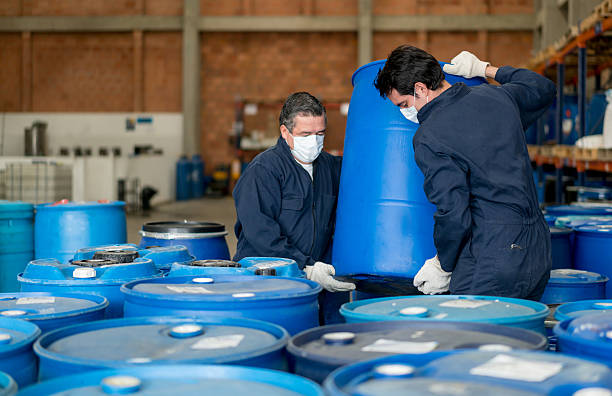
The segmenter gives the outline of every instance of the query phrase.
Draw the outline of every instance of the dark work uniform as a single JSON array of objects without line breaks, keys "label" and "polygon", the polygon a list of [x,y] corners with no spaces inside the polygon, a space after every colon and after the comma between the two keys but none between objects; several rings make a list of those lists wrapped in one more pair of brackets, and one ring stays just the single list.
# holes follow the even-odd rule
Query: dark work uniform
[{"label": "dark work uniform", "polygon": [[[313,164],[313,180],[309,174],[294,158],[285,140],[280,136],[276,145],[255,157],[238,181],[233,193],[237,215],[235,230],[238,241],[234,262],[246,257],[278,257],[294,259],[302,269],[319,261],[331,264],[331,251],[341,167],[341,159],[322,151]],[[324,307],[326,323],[338,321],[337,305],[348,300],[349,293],[328,293],[324,291],[320,300]],[[338,300],[336,304],[325,304],[332,299]]]},{"label": "dark work uniform", "polygon": [[434,232],[434,241],[442,268],[451,274],[450,292],[454,294],[491,295],[539,300],[548,281],[551,268],[551,245],[549,229],[539,208],[525,140],[524,130],[548,108],[555,94],[555,86],[551,81],[531,71],[506,66],[498,69],[496,77],[501,86],[487,85],[468,87],[461,83],[455,84],[421,109],[418,114],[420,126],[413,140],[416,161],[424,176],[424,190],[429,200],[436,205]]}]

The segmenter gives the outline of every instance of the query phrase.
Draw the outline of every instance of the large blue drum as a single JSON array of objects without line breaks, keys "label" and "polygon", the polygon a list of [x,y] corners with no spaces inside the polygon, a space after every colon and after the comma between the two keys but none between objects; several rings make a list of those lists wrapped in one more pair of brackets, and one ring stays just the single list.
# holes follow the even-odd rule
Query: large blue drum
[{"label": "large blue drum", "polygon": [[[423,190],[423,177],[414,160],[412,140],[418,125],[405,119],[397,108],[388,100],[382,98],[373,84],[378,72],[384,65],[385,61],[376,61],[360,67],[353,75],[352,82],[354,87],[347,122],[332,260],[337,275],[370,274],[376,276],[412,278],[427,259],[436,255],[433,240],[433,216],[435,208],[427,199]],[[458,82],[474,85],[485,83],[484,79],[465,79],[445,74],[447,81],[452,84]]]},{"label": "large blue drum", "polygon": [[0,372],[0,396],[14,396],[17,392],[17,385],[13,379],[7,373]]},{"label": "large blue drum", "polygon": [[295,261],[291,259],[268,257],[247,257],[237,262],[226,260],[199,260],[183,263],[177,262],[172,264],[169,276],[200,275],[198,276],[221,275],[259,275],[289,277],[305,277],[305,273],[299,269],[299,267]]},{"label": "large blue drum", "polygon": [[603,299],[599,300],[585,300],[572,302],[563,304],[556,308],[554,316],[556,320],[563,321],[568,319],[590,314],[608,312],[612,312],[612,300]]},{"label": "large blue drum", "polygon": [[554,329],[554,333],[558,338],[558,351],[567,354],[599,361],[612,368],[612,312],[604,312],[580,315],[563,321],[556,325]]},{"label": "large blue drum", "polygon": [[552,269],[568,269],[573,268],[573,230],[569,228],[550,227],[551,241]]},{"label": "large blue drum", "polygon": [[607,277],[596,273],[578,270],[558,269],[560,270],[552,270],[551,274],[543,295],[540,301],[546,304],[560,304],[568,302],[605,298],[606,292]]},{"label": "large blue drum", "polygon": [[121,289],[125,296],[125,317],[168,315],[166,316],[193,316],[209,318],[230,317],[239,317],[257,319],[271,322],[282,326],[291,334],[318,326],[318,295],[322,287],[309,280],[298,278],[288,278],[268,276],[228,275],[213,275],[208,277],[180,276],[137,281],[126,284]]},{"label": "large blue drum", "polygon": [[176,245],[184,245],[188,250],[197,260],[216,259],[229,260],[229,250],[225,238],[227,234],[225,226],[221,224],[208,222],[176,221],[170,221],[166,222],[153,222],[144,224],[140,231],[141,239],[139,245],[142,248]]},{"label": "large blue drum", "polygon": [[11,292],[19,290],[19,285],[17,281],[17,275],[22,272],[28,262],[34,258],[34,244],[33,205],[25,202],[12,202],[0,200],[0,292]]},{"label": "large blue drum", "polygon": [[549,206],[545,208],[546,214],[558,217],[565,216],[601,216],[612,215],[612,206],[598,205],[591,205],[584,203],[580,204],[563,205],[553,206]]},{"label": "large blue drum", "polygon": [[126,242],[126,228],[125,203],[117,201],[113,202],[88,202],[82,203],[61,201],[53,204],[42,204],[36,206],[35,226],[35,259],[56,259],[66,264],[78,249],[83,247],[108,244],[120,244]]},{"label": "large blue drum", "polygon": [[[596,225],[583,225],[575,228],[574,260],[574,268],[597,273],[607,276],[609,279],[612,275],[612,246],[612,224],[600,224]],[[612,298],[612,285],[609,281],[606,287],[606,298]]]},{"label": "large blue drum", "polygon": [[37,375],[37,363],[36,358],[32,350],[32,346],[41,333],[40,329],[34,324],[23,320],[11,318],[0,317],[0,372],[4,372],[12,376],[19,386],[24,386],[36,381]]}]

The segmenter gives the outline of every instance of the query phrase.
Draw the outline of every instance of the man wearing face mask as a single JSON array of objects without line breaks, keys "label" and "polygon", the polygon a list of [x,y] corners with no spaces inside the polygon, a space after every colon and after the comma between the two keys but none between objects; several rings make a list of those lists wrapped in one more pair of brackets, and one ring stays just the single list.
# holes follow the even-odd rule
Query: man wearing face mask
[{"label": "man wearing face mask", "polygon": [[555,94],[555,85],[549,80],[532,71],[505,66],[497,69],[465,50],[444,67],[445,72],[467,78],[484,77],[495,79],[501,86],[484,84],[473,88],[459,82],[451,86],[444,78],[443,70],[433,56],[415,47],[401,45],[391,53],[375,84],[381,95],[397,106],[407,119],[420,125],[413,139],[415,159],[424,176],[424,189],[429,201],[436,205],[433,241],[439,254],[426,261],[414,279],[414,285],[425,294],[443,293],[504,296],[539,300],[547,283],[551,266],[551,244],[549,230],[538,203],[523,131],[549,108]]},{"label": "man wearing face mask", "polygon": [[354,284],[337,281],[333,277],[335,271],[333,266],[329,264],[331,256],[331,243],[335,222],[335,215],[339,184],[341,159],[322,151],[326,129],[326,111],[318,99],[306,92],[291,94],[284,104],[279,117],[280,136],[276,145],[255,157],[238,181],[233,193],[237,215],[235,230],[238,240],[235,261],[250,256],[282,257],[294,259],[305,272],[308,279],[318,282],[326,291],[333,292],[354,290]]}]

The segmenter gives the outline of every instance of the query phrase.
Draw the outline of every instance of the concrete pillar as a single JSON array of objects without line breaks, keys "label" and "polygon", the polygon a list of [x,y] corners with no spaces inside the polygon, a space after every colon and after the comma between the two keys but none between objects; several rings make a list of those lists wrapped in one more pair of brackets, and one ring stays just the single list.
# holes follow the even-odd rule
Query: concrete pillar
[{"label": "concrete pillar", "polygon": [[358,67],[363,65],[372,61],[372,48],[373,36],[372,13],[372,0],[359,0],[358,33]]},{"label": "concrete pillar", "polygon": [[182,98],[183,120],[183,153],[189,155],[200,153],[201,149],[200,144],[200,41],[198,27],[198,23],[200,11],[199,0],[184,0],[183,31],[182,36],[183,40],[182,55]]}]

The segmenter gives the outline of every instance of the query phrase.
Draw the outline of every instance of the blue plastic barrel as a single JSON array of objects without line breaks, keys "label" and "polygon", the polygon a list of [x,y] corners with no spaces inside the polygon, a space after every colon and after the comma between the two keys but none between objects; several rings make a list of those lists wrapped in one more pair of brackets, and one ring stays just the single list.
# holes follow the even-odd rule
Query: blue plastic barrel
[{"label": "blue plastic barrel", "polygon": [[204,163],[201,156],[197,154],[192,156],[191,162],[192,164],[191,186],[192,194],[193,198],[200,198],[204,195],[205,191],[204,174]]},{"label": "blue plastic barrel", "polygon": [[[335,371],[325,380],[324,387],[328,395],[367,395],[371,396],[404,395],[468,395],[472,396],[511,395],[553,395],[557,396],[602,395],[601,388],[608,389],[612,386],[612,371],[604,365],[581,359],[551,353],[526,351],[496,352],[468,351],[429,360],[428,355],[402,355],[390,356],[349,365]],[[587,389],[591,392],[599,387],[600,393],[574,393],[579,390]]]},{"label": "blue plastic barrel", "polygon": [[549,226],[554,226],[556,221],[556,217],[551,215],[547,215],[549,214],[545,215],[544,216],[546,221]]},{"label": "blue plastic barrel", "polygon": [[185,221],[152,222],[144,224],[139,232],[141,236],[139,247],[143,248],[164,246],[183,245],[188,249],[189,253],[199,260],[216,259],[229,260],[229,251],[225,237],[227,233],[224,225],[211,222],[195,222]]},{"label": "blue plastic barrel", "polygon": [[558,339],[558,351],[566,354],[598,361],[612,367],[612,312],[602,312],[600,313],[585,314],[562,321],[554,328],[554,332]]},{"label": "blue plastic barrel", "polygon": [[124,208],[126,203],[118,201],[113,202],[87,202],[83,203],[73,202],[37,205],[35,219],[35,259],[56,259],[64,263],[68,262],[79,248],[90,246],[109,244],[118,244],[126,242],[126,218]]},{"label": "blue plastic barrel", "polygon": [[545,304],[559,304],[582,300],[600,299],[605,298],[606,292],[606,285],[608,281],[608,277],[595,273],[586,271],[566,269],[559,269],[557,270],[552,270],[551,274],[543,295],[540,301]]},{"label": "blue plastic barrel", "polygon": [[[601,224],[597,225],[583,225],[575,228],[574,251],[574,268],[597,273],[607,276],[608,278],[612,276],[612,244],[612,224]],[[608,283],[606,287],[606,298],[612,298],[612,284]]]},{"label": "blue plastic barrel", "polygon": [[612,312],[612,300],[600,299],[602,300],[586,300],[567,303],[560,305],[555,312],[555,319],[562,321],[572,318],[595,313]]},{"label": "blue plastic barrel", "polygon": [[0,292],[11,292],[19,290],[19,285],[17,281],[17,275],[22,272],[28,262],[34,258],[34,244],[33,205],[25,202],[11,202],[0,199]]},{"label": "blue plastic barrel", "polygon": [[29,321],[37,325],[43,333],[62,327],[74,324],[104,319],[105,311],[108,306],[108,300],[102,296],[80,293],[61,293],[23,292],[21,293],[6,293],[0,294],[0,316],[17,318]]},{"label": "blue plastic barrel", "polygon": [[173,263],[170,271],[169,276],[174,276],[197,275],[201,276],[214,275],[259,275],[289,277],[305,277],[305,273],[299,269],[299,267],[295,261],[291,259],[268,257],[246,257],[238,262],[234,262],[229,260],[197,260],[186,263]]},{"label": "blue plastic barrel", "polygon": [[106,318],[120,317],[123,313],[123,295],[120,290],[121,285],[134,280],[153,277],[161,275],[151,260],[144,258],[138,258],[132,263],[125,263],[121,264],[108,260],[90,260],[74,261],[70,264],[63,264],[56,260],[34,260],[27,265],[25,270],[18,278],[21,283],[21,291],[28,292],[71,293],[71,292],[99,294],[107,298],[109,303],[106,313]]},{"label": "blue plastic barrel", "polygon": [[35,341],[41,334],[41,330],[34,324],[23,320],[12,318],[0,317],[0,372],[4,372],[10,375],[17,383],[21,387],[36,381],[37,375],[37,363],[36,358],[32,350],[32,346]]},{"label": "blue plastic barrel", "polygon": [[41,380],[106,368],[124,368],[138,365],[175,364],[221,364],[244,365],[282,370],[287,370],[285,348],[289,337],[286,331],[279,326],[261,321],[239,318],[198,318],[154,316],[156,317],[126,318],[101,321],[67,327],[48,333],[40,338],[33,347],[39,358],[40,364],[39,376]]},{"label": "blue plastic barrel", "polygon": [[587,107],[586,122],[586,135],[603,134],[603,125],[604,117],[607,105],[608,105],[605,93],[604,92],[594,93]]},{"label": "blue plastic barrel", "polygon": [[552,269],[568,269],[573,268],[573,251],[572,247],[573,243],[573,230],[570,228],[550,227],[551,241]]},{"label": "blue plastic barrel", "polygon": [[[376,276],[391,276],[403,278],[412,278],[427,259],[436,255],[433,240],[433,216],[435,208],[427,199],[423,190],[423,177],[414,160],[412,140],[418,125],[408,121],[388,99],[383,99],[373,84],[379,71],[386,61],[376,61],[360,67],[352,76],[353,92],[347,121],[332,259],[337,275],[369,274]],[[480,78],[467,80],[456,76],[444,74],[449,83],[463,82],[469,85],[483,84],[485,80]]]},{"label": "blue plastic barrel", "polygon": [[480,323],[429,321],[389,321],[385,322],[352,323],[327,326],[307,330],[291,338],[287,349],[289,353],[293,371],[302,376],[321,382],[336,368],[357,362],[393,354],[407,353],[444,355],[468,349],[493,350],[513,350],[517,349],[536,350],[543,350],[547,344],[546,338],[540,334],[527,330],[503,326]]},{"label": "blue plastic barrel", "polygon": [[599,216],[577,215],[571,215],[569,216],[563,216],[556,218],[554,225],[558,227],[563,227],[574,228],[582,225],[603,224],[612,223],[612,216]]},{"label": "blue plastic barrel", "polygon": [[486,296],[440,295],[432,296],[411,296],[380,298],[350,302],[343,305],[340,311],[348,323],[393,320],[437,320],[486,323],[503,325],[528,329],[545,334],[544,321],[549,312],[548,307],[541,303],[522,299]]},{"label": "blue plastic barrel", "polygon": [[6,373],[0,372],[0,396],[12,396],[17,394],[17,385],[15,381]]},{"label": "blue plastic barrel", "polygon": [[22,390],[20,396],[35,396],[55,394],[75,395],[140,394],[194,396],[198,395],[231,396],[247,395],[254,396],[324,396],[321,388],[313,382],[295,375],[267,369],[221,365],[180,365],[169,364],[147,367],[138,367],[115,370],[102,370],[48,380]]},{"label": "blue plastic barrel", "polygon": [[595,205],[591,205],[583,203],[581,204],[562,205],[556,206],[550,206],[546,207],[546,214],[558,217],[565,216],[577,215],[584,216],[599,216],[612,215],[612,206]]},{"label": "blue plastic barrel", "polygon": [[302,278],[284,278],[268,276],[248,276],[214,275],[209,277],[197,277],[189,276],[158,278],[132,282],[123,286],[122,291],[125,295],[125,317],[154,315],[181,316],[194,316],[210,318],[229,317],[243,317],[268,321],[282,326],[291,334],[318,326],[318,306],[317,297],[322,288],[316,283]]},{"label": "blue plastic barrel", "polygon": [[192,185],[191,181],[192,175],[192,164],[190,160],[185,156],[181,156],[176,165],[176,201],[192,199]]},{"label": "blue plastic barrel", "polygon": [[[150,259],[160,271],[167,273],[174,263],[183,264],[188,264],[194,259],[184,245],[177,245],[154,247],[143,249],[134,244],[116,244],[114,245],[107,245],[84,248],[78,250],[73,259],[73,261],[93,259],[94,258],[108,258],[112,260],[117,260],[124,256],[130,259],[125,262],[132,261],[137,257]],[[136,254],[135,258],[132,254]]]}]

